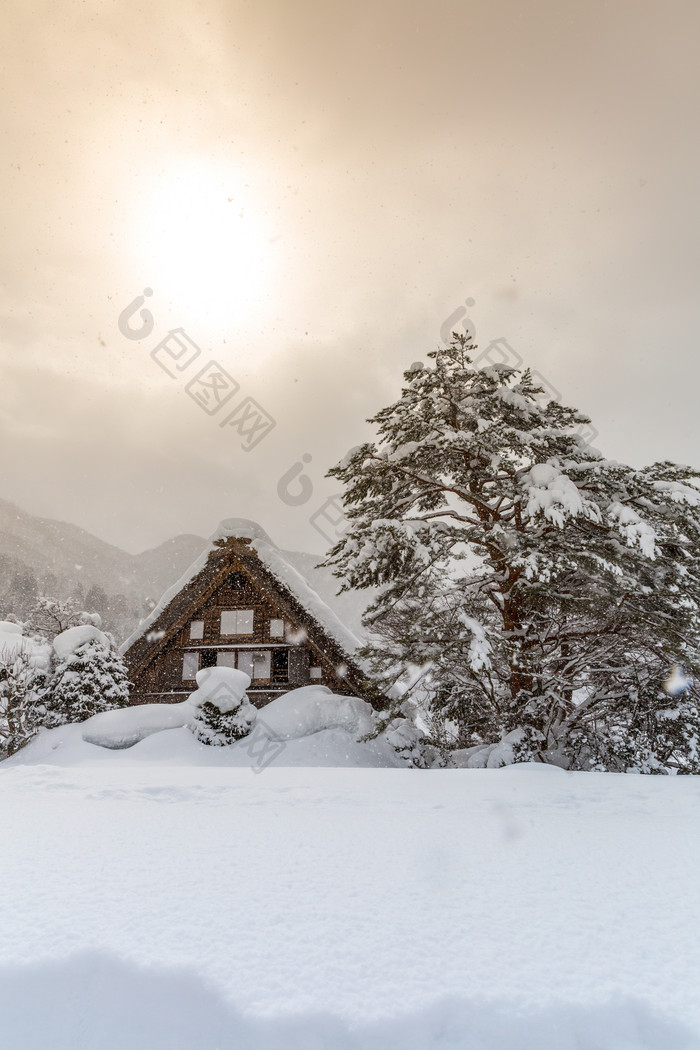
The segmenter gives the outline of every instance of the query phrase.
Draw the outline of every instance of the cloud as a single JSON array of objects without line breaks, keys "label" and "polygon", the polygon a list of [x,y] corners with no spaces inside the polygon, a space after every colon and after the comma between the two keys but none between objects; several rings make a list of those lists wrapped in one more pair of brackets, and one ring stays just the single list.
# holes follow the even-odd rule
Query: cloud
[{"label": "cloud", "polygon": [[[397,395],[404,367],[436,344],[442,321],[470,296],[479,340],[504,336],[572,402],[593,416],[607,451],[623,459],[697,459],[700,448],[694,418],[698,217],[697,70],[693,49],[700,14],[679,1],[658,10],[597,2],[573,9],[552,3],[368,2],[342,7],[314,1],[136,5],[16,3],[7,6],[6,28],[12,43],[2,82],[2,118],[8,149],[0,211],[7,251],[0,267],[0,325],[7,382],[1,404],[5,437],[21,448],[23,467],[8,467],[3,495],[43,514],[71,519],[128,546],[153,544],[182,529],[206,533],[232,509],[220,470],[229,455],[219,428],[198,416],[148,359],[150,347],[126,343],[115,327],[119,311],[150,282],[160,332],[180,324],[280,420],[260,452],[236,461],[237,515],[274,517],[275,478],[305,450],[318,471],[366,434],[365,418]],[[269,263],[263,292],[250,302],[226,279],[170,287],[145,232],[150,216],[190,165],[201,165],[236,207],[257,213]],[[299,545],[314,539],[299,511],[279,521]],[[129,494],[134,480],[150,508],[136,520]],[[82,482],[67,480],[71,457],[80,458]]]}]

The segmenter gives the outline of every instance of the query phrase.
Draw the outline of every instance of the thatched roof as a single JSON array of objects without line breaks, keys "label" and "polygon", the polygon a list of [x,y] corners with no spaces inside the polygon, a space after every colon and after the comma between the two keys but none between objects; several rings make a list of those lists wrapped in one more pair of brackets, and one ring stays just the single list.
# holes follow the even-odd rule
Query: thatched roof
[{"label": "thatched roof", "polygon": [[167,590],[151,613],[121,646],[131,678],[138,676],[221,584],[233,568],[241,570],[282,609],[286,616],[305,630],[309,644],[334,665],[354,692],[361,692],[367,681],[360,664],[353,656],[360,642],[301,576],[257,523],[243,519],[226,519],[212,536],[208,547],[177,582]]}]

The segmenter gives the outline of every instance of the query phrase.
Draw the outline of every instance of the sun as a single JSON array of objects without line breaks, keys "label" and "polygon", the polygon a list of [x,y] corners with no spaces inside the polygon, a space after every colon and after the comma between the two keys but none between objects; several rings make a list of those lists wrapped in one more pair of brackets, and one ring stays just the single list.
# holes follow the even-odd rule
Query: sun
[{"label": "sun", "polygon": [[147,281],[159,294],[163,294],[184,317],[197,313],[198,322],[220,327],[229,323],[241,327],[252,321],[271,293],[274,236],[249,184],[242,173],[215,172],[204,165],[190,162],[158,176],[136,232]]}]

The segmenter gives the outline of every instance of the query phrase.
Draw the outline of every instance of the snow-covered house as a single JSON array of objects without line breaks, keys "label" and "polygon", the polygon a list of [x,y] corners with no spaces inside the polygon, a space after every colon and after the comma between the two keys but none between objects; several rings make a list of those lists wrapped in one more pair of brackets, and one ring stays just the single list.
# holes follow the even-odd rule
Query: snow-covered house
[{"label": "snow-covered house", "polygon": [[195,677],[199,669],[216,666],[236,667],[251,676],[250,699],[259,708],[292,688],[317,683],[343,695],[367,696],[368,682],[353,655],[360,643],[286,559],[258,524],[244,519],[227,519],[219,526],[209,546],[178,583],[165,593],[152,613],[121,646],[131,682],[131,704],[184,700],[195,688]]}]

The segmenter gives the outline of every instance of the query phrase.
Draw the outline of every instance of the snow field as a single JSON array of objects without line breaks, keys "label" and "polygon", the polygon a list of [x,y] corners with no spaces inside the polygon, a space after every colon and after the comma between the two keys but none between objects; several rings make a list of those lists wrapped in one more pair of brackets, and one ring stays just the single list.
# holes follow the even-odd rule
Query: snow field
[{"label": "snow field", "polygon": [[[564,773],[552,767],[518,766],[497,770],[317,769],[269,766],[259,776],[242,767],[176,765],[172,756],[192,735],[181,729],[158,734],[121,753],[82,745],[81,765],[66,767],[11,762],[0,767],[0,877],[3,888],[0,923],[0,1006],[7,1049],[212,1050],[218,1048],[406,1048],[640,1050],[700,1047],[700,837],[697,833],[700,779]],[[165,760],[162,738],[172,738],[171,762]],[[160,765],[146,758],[158,746]]]}]

